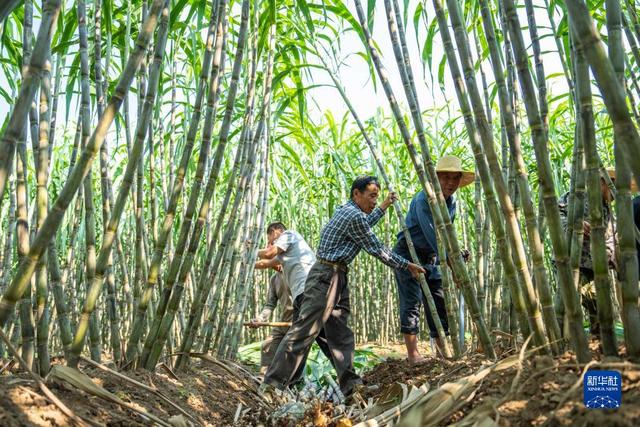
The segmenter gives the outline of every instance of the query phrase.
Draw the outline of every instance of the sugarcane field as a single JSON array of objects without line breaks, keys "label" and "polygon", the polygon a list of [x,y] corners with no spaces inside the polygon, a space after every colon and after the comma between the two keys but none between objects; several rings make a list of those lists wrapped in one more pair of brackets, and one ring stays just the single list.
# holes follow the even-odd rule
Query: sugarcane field
[{"label": "sugarcane field", "polygon": [[640,426],[640,2],[623,0],[0,0],[0,426],[130,426],[397,427]]}]

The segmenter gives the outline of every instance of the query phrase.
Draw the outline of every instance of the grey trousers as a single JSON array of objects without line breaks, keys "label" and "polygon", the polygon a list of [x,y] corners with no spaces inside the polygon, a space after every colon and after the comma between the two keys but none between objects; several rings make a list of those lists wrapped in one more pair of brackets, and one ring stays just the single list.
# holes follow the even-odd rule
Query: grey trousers
[{"label": "grey trousers", "polygon": [[[331,363],[333,368],[337,369],[330,349],[328,345],[324,327],[322,328],[319,334],[316,336],[315,341],[325,356]],[[291,378],[289,382],[289,385],[293,386],[303,381],[304,371],[307,358],[306,355],[300,363],[298,368],[295,373]],[[304,299],[304,293],[295,298],[294,305],[293,322],[295,322],[299,316]]]},{"label": "grey trousers", "polygon": [[272,362],[275,355],[278,347],[283,338],[286,334],[289,328],[287,327],[273,327],[270,336],[265,339],[262,343],[261,350],[261,371],[265,371],[269,367]]},{"label": "grey trousers", "polygon": [[328,265],[315,263],[310,271],[306,281],[304,297],[299,315],[279,345],[275,357],[264,378],[264,382],[281,389],[289,385],[304,362],[314,341],[324,327],[324,333],[334,366],[337,372],[338,380],[342,393],[349,396],[355,385],[363,383],[353,366],[355,346],[354,334],[347,323],[350,312],[350,304],[346,273]]}]

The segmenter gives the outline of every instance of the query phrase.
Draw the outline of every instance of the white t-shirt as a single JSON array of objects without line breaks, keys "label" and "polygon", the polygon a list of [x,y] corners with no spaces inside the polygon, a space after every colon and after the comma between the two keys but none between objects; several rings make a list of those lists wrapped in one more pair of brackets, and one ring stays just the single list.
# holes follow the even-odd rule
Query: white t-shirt
[{"label": "white t-shirt", "polygon": [[277,247],[283,250],[283,253],[278,254],[276,258],[282,264],[286,282],[288,284],[293,300],[299,295],[303,293],[307,276],[312,266],[316,260],[315,254],[301,235],[293,230],[286,230],[272,243]]}]

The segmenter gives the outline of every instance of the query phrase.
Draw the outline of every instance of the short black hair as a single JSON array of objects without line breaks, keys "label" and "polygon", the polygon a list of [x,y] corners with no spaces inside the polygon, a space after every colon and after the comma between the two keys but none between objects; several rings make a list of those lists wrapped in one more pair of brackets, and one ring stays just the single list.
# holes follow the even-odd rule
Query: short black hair
[{"label": "short black hair", "polygon": [[351,186],[350,197],[353,198],[356,189],[363,193],[370,184],[375,184],[380,190],[380,185],[377,177],[369,175],[363,175],[356,177]]},{"label": "short black hair", "polygon": [[276,230],[280,230],[284,231],[287,229],[286,228],[283,223],[279,222],[274,222],[270,224],[269,224],[267,228],[267,234],[268,234]]}]

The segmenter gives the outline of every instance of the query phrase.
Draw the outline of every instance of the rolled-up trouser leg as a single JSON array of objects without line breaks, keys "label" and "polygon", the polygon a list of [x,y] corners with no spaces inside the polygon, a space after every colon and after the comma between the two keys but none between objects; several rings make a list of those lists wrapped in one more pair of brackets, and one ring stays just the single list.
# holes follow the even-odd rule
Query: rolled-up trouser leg
[{"label": "rolled-up trouser leg", "polygon": [[[435,304],[436,310],[444,331],[445,335],[449,335],[448,321],[447,316],[446,305],[444,297],[444,292],[441,279],[435,280],[428,280],[427,283]],[[423,304],[426,316],[427,323],[430,331],[430,336],[437,339],[439,335],[430,311],[426,298],[423,293]]]},{"label": "rolled-up trouser leg", "polygon": [[267,369],[272,362],[275,355],[278,347],[280,343],[286,334],[289,328],[287,327],[273,327],[270,336],[265,339],[262,344],[261,349],[261,371]]},{"label": "rolled-up trouser leg", "polygon": [[404,334],[417,335],[419,331],[420,309],[422,294],[419,283],[413,279],[408,272],[400,270],[394,270],[398,293],[400,325],[400,331]]},{"label": "rolled-up trouser leg", "polygon": [[[417,335],[419,331],[420,311],[420,305],[424,306],[427,321],[430,331],[430,336],[434,338],[438,338],[438,333],[432,318],[426,299],[419,282],[410,275],[407,271],[394,270],[398,291],[398,296],[400,308],[400,329],[403,334]],[[441,279],[427,281],[432,296],[436,307],[437,312],[446,335],[449,335],[447,313]]]},{"label": "rolled-up trouser leg", "polygon": [[340,274],[331,267],[324,264],[316,263],[309,272],[305,286],[305,291],[299,315],[281,342],[272,363],[265,376],[264,382],[282,389],[288,385],[307,356],[313,342],[323,328],[338,300],[340,293]]}]

